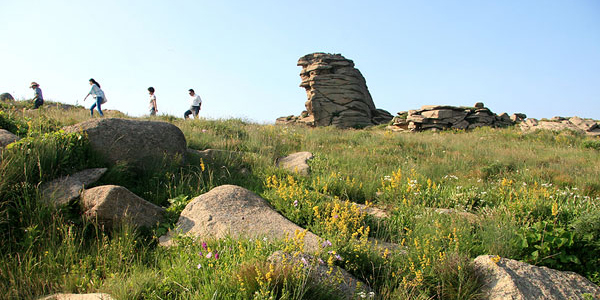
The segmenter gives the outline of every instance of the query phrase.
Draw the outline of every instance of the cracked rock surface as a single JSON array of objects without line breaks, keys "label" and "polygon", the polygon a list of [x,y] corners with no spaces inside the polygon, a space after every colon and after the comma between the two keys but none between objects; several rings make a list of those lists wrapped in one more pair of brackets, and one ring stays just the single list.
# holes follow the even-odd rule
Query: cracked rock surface
[{"label": "cracked rock surface", "polygon": [[332,125],[341,128],[360,128],[389,122],[393,116],[385,110],[377,109],[368,90],[365,79],[359,70],[354,67],[354,61],[344,58],[341,54],[314,53],[303,56],[299,59],[298,64],[302,69],[300,76],[302,81],[300,87],[306,88],[307,100],[305,104],[306,110],[298,117],[291,116],[278,118],[277,123],[301,123],[311,126],[328,126]]}]

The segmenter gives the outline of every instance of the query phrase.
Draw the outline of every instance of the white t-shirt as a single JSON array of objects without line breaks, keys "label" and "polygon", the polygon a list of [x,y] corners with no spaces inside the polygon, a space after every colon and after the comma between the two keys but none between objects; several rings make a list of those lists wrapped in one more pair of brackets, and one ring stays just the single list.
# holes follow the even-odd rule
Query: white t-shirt
[{"label": "white t-shirt", "polygon": [[157,101],[156,100],[156,96],[153,94],[154,95],[150,95],[150,97],[149,108],[153,108],[154,107],[153,102]]},{"label": "white t-shirt", "polygon": [[192,98],[190,99],[192,107],[193,106],[201,106],[199,105],[203,102],[202,101],[199,95],[195,94],[196,95],[190,97]]}]

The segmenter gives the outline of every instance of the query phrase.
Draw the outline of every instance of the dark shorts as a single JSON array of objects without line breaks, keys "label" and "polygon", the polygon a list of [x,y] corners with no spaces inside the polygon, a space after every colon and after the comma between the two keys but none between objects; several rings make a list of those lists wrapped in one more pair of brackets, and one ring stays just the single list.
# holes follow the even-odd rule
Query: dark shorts
[{"label": "dark shorts", "polygon": [[191,106],[184,114],[184,118],[187,119],[191,113],[195,117],[197,117],[199,113],[200,109],[200,106]]},{"label": "dark shorts", "polygon": [[192,113],[195,118],[199,113],[200,109],[200,106],[192,106],[191,105],[190,110]]}]

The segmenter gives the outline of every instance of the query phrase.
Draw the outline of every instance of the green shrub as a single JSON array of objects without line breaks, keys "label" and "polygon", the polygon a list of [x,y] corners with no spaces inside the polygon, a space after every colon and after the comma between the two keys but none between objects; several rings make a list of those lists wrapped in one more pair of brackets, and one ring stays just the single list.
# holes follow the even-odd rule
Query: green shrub
[{"label": "green shrub", "polygon": [[533,223],[531,226],[523,228],[519,231],[519,240],[520,246],[523,252],[523,259],[526,261],[535,265],[542,265],[561,270],[564,264],[581,264],[580,258],[573,254],[572,249],[575,243],[574,238],[574,233],[566,228],[553,222],[544,220]]},{"label": "green shrub", "polygon": [[6,112],[0,109],[0,129],[4,129],[16,135],[21,136],[26,135],[28,128],[26,121],[23,119],[17,118],[11,113]]},{"label": "green shrub", "polygon": [[25,182],[36,185],[42,181],[44,181],[80,170],[89,166],[97,165],[97,161],[91,151],[87,137],[79,133],[65,133],[62,131],[51,133],[46,133],[37,137],[27,137],[9,145],[6,148],[2,153],[2,160],[0,164],[0,174],[3,180],[0,183],[0,196],[6,187],[10,185]]},{"label": "green shrub", "polygon": [[582,142],[582,147],[585,148],[591,149],[600,150],[600,139],[591,140],[590,138],[590,140],[586,140]]}]

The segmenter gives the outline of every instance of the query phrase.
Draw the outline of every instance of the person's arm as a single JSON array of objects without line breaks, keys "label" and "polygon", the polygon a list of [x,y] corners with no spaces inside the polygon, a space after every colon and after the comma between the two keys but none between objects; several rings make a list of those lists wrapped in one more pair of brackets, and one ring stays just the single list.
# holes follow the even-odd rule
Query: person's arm
[{"label": "person's arm", "polygon": [[84,101],[88,98],[87,97],[91,95],[94,90],[94,86],[93,85],[90,91],[85,97],[83,101]]}]

